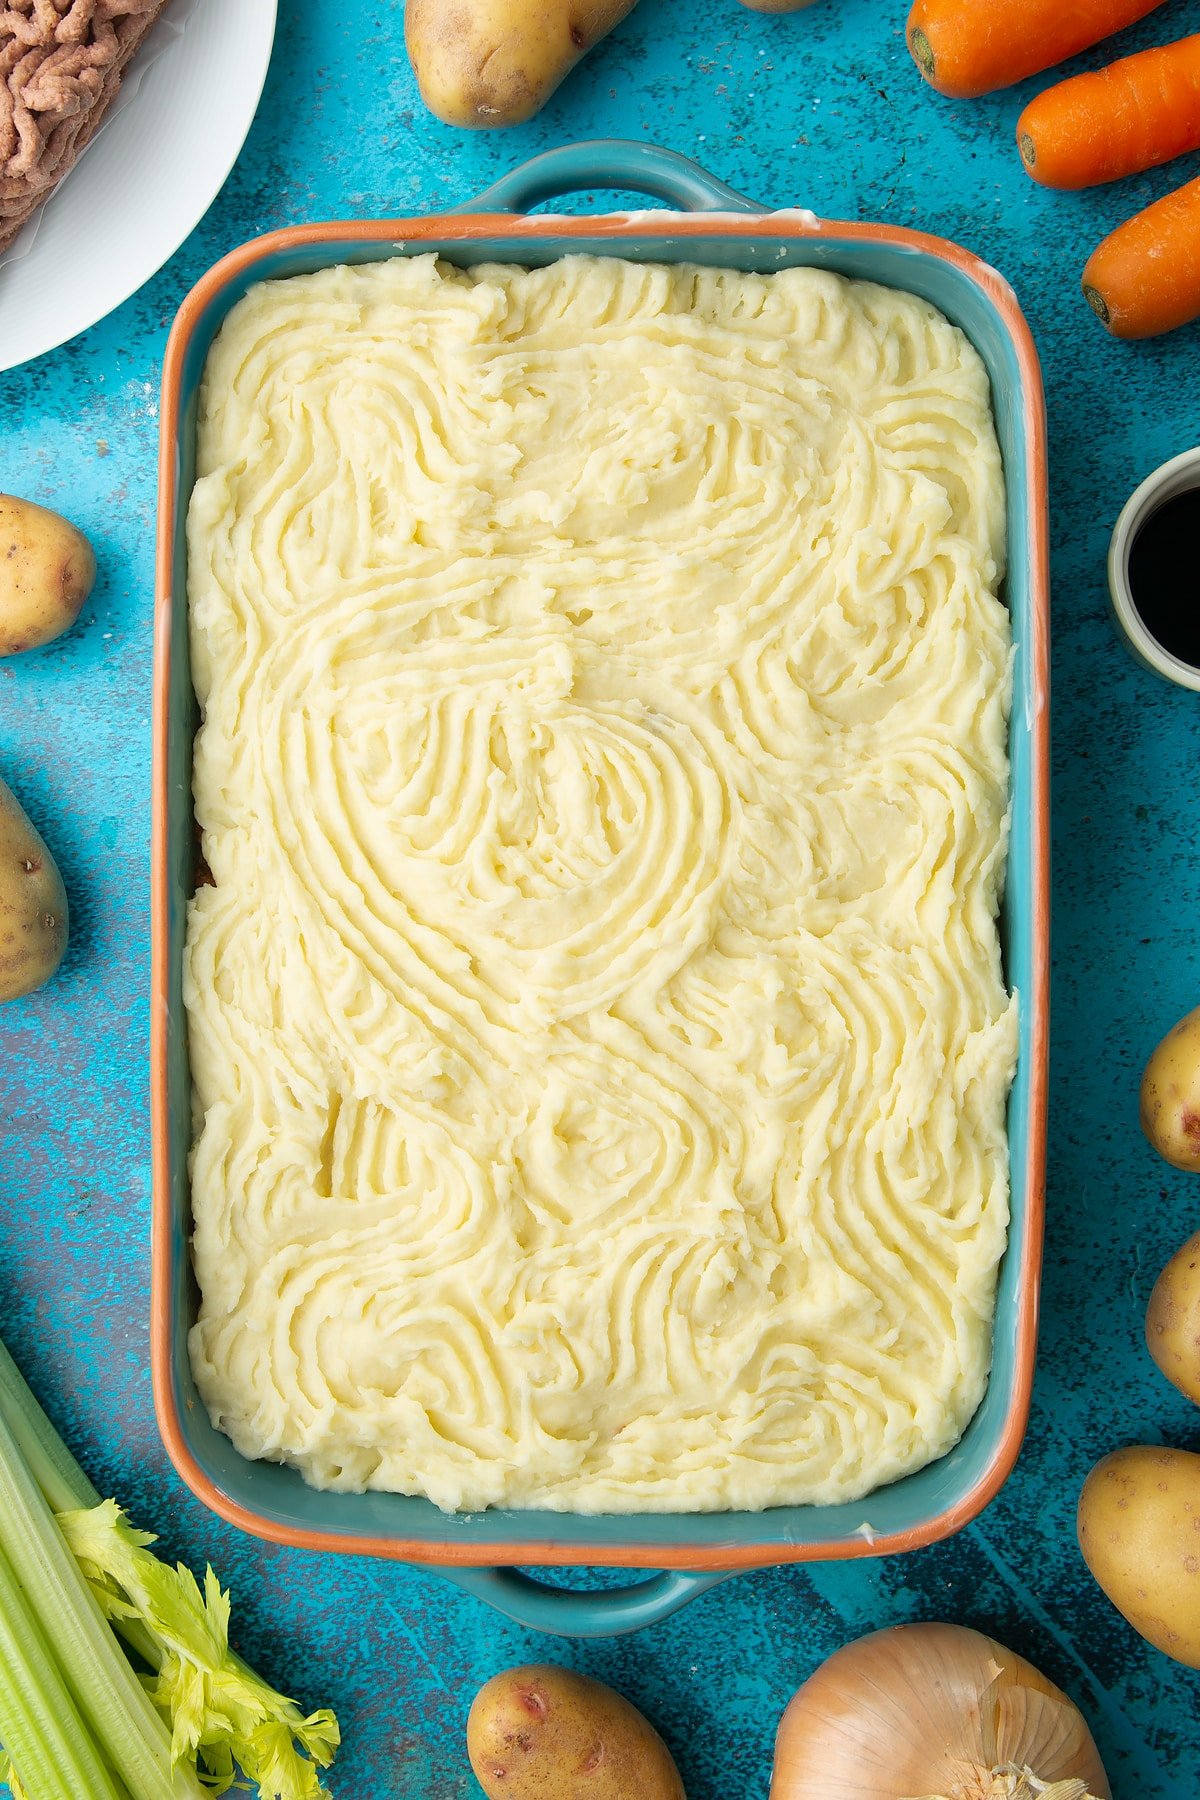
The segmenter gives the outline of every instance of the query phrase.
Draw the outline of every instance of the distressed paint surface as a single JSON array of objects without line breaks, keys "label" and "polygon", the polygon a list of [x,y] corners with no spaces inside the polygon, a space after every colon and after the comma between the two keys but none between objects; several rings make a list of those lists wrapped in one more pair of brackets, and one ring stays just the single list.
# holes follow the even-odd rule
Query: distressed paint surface
[{"label": "distressed paint surface", "polygon": [[[1073,1538],[1074,1499],[1091,1462],[1118,1443],[1162,1441],[1200,1449],[1200,1414],[1158,1375],[1141,1345],[1142,1314],[1157,1268],[1198,1222],[1200,1184],[1158,1162],[1137,1131],[1136,1090],[1142,1061],[1163,1030],[1200,999],[1199,699],[1154,680],[1120,650],[1106,616],[1104,558],[1110,525],[1133,484],[1156,463],[1197,441],[1198,333],[1135,347],[1111,342],[1078,297],[1078,271],[1101,234],[1175,181],[1162,173],[1082,197],[1045,194],[1023,176],[1011,138],[1027,89],[969,104],[943,102],[920,83],[903,45],[904,0],[826,0],[790,18],[749,15],[731,0],[646,0],[532,123],[508,134],[460,135],[425,114],[403,52],[401,0],[285,1],[263,105],[240,161],[207,218],[165,269],[125,306],[72,345],[0,379],[0,486],[66,511],[95,541],[102,574],[78,628],[50,650],[0,665],[0,768],[50,842],[70,889],[73,943],[55,983],[0,1013],[0,1329],[93,1478],[196,1567],[209,1557],[232,1588],[238,1647],[303,1701],[337,1706],[346,1740],[331,1786],[339,1800],[464,1800],[477,1794],[461,1744],[473,1689],[502,1665],[549,1655],[617,1683],[653,1715],[676,1751],[692,1800],[766,1796],[774,1722],[796,1685],[839,1643],[879,1624],[935,1616],[972,1622],[1028,1654],[1084,1704],[1121,1800],[1193,1800],[1200,1788],[1199,1676],[1171,1664],[1128,1631],[1085,1574]],[[299,220],[424,210],[459,202],[525,157],[565,141],[608,135],[651,139],[694,156],[746,193],[769,203],[922,226],[962,240],[1009,276],[1031,321],[1045,365],[1051,430],[1054,579],[1054,1026],[1048,1253],[1041,1361],[1029,1439],[1016,1474],[980,1523],[952,1542],[903,1560],[750,1574],[715,1590],[668,1623],[627,1641],[576,1647],[525,1634],[427,1572],[281,1551],[241,1536],[200,1509],[169,1470],[154,1428],[147,1370],[149,702],[157,378],[169,319],[187,287],[217,256],[258,231]],[[1178,2],[1122,39],[1122,49],[1200,27],[1200,0]]]}]

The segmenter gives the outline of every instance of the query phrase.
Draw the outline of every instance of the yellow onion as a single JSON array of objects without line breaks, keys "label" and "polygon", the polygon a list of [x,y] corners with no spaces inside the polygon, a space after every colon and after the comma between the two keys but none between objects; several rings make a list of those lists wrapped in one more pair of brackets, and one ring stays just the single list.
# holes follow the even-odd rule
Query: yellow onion
[{"label": "yellow onion", "polygon": [[974,1630],[947,1624],[917,1624],[886,1629],[854,1642],[832,1655],[797,1693],[782,1718],[777,1738],[770,1800],[1111,1800],[1111,1791],[1092,1736],[1074,1703],[1025,1659]]}]

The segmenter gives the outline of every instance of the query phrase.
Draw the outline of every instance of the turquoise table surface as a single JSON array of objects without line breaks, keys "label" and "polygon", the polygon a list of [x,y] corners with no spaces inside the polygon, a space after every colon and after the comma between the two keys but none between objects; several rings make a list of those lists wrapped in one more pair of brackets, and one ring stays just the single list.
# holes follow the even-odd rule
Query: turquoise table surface
[{"label": "turquoise table surface", "polygon": [[[1200,437],[1200,337],[1194,329],[1138,347],[1112,343],[1081,302],[1078,272],[1100,235],[1200,163],[1083,196],[1046,194],[1023,176],[1012,138],[1025,89],[974,103],[944,102],[921,83],[903,45],[903,0],[825,0],[792,17],[754,16],[730,0],[646,0],[529,125],[508,133],[462,135],[425,113],[404,54],[401,0],[286,0],[259,118],[223,193],[176,257],[124,307],[68,347],[0,378],[0,486],[66,511],[96,542],[101,578],[76,630],[43,654],[0,663],[0,769],[45,832],[65,872],[74,923],[68,959],[51,987],[0,1012],[0,1330],[93,1479],[196,1568],[209,1558],[233,1590],[236,1643],[304,1703],[336,1705],[346,1740],[330,1784],[338,1800],[462,1800],[478,1795],[462,1748],[466,1709],[478,1683],[511,1662],[551,1656],[618,1684],[653,1716],[674,1748],[692,1800],[766,1800],[775,1721],[796,1686],[838,1644],[877,1625],[934,1616],[974,1623],[1029,1655],[1080,1701],[1100,1742],[1119,1800],[1194,1800],[1200,1792],[1200,1675],[1175,1666],[1131,1633],[1088,1578],[1074,1542],[1074,1501],[1091,1463],[1119,1443],[1160,1441],[1200,1449],[1200,1414],[1160,1377],[1142,1347],[1143,1308],[1158,1267],[1200,1220],[1200,1181],[1167,1169],[1140,1138],[1135,1110],[1139,1069],[1157,1037],[1200,998],[1200,699],[1157,682],[1117,645],[1105,611],[1104,556],[1113,518],[1141,475]],[[148,1014],[149,738],[157,383],[169,319],[192,281],[247,236],[297,220],[419,212],[460,203],[520,160],[562,142],[600,136],[647,138],[692,155],[737,188],[767,203],[930,228],[973,247],[1013,282],[1043,355],[1050,417],[1053,557],[1054,999],[1048,1247],[1040,1366],[1028,1439],[1017,1471],[983,1519],[950,1542],[907,1558],[739,1576],[650,1632],[607,1643],[576,1645],[527,1634],[428,1571],[279,1550],[239,1535],[194,1502],[170,1470],[154,1427],[148,1373]],[[1177,0],[1122,40],[1123,48],[1200,28],[1200,0]]]}]

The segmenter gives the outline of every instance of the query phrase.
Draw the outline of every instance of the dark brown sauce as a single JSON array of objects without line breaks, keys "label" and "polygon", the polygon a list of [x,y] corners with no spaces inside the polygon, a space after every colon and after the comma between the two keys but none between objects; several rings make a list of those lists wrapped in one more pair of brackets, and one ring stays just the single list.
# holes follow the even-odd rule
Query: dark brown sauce
[{"label": "dark brown sauce", "polygon": [[1190,666],[1200,668],[1200,486],[1173,496],[1151,513],[1134,536],[1129,555],[1129,586],[1133,604],[1148,632],[1164,650]]}]

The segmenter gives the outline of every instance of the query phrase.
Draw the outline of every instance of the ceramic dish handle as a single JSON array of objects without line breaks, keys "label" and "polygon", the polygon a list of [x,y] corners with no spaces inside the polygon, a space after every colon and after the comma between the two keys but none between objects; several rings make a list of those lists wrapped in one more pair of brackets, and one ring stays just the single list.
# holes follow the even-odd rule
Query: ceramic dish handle
[{"label": "ceramic dish handle", "polygon": [[570,1638],[604,1638],[630,1633],[664,1619],[735,1572],[726,1570],[699,1572],[666,1571],[646,1581],[622,1588],[585,1591],[555,1587],[514,1569],[441,1567],[437,1572],[517,1623],[530,1629]]},{"label": "ceramic dish handle", "polygon": [[682,211],[756,213],[765,210],[680,154],[633,140],[599,140],[561,147],[538,156],[511,171],[466,205],[453,210],[464,213],[524,212],[543,201],[571,193],[601,188],[646,194]]}]

